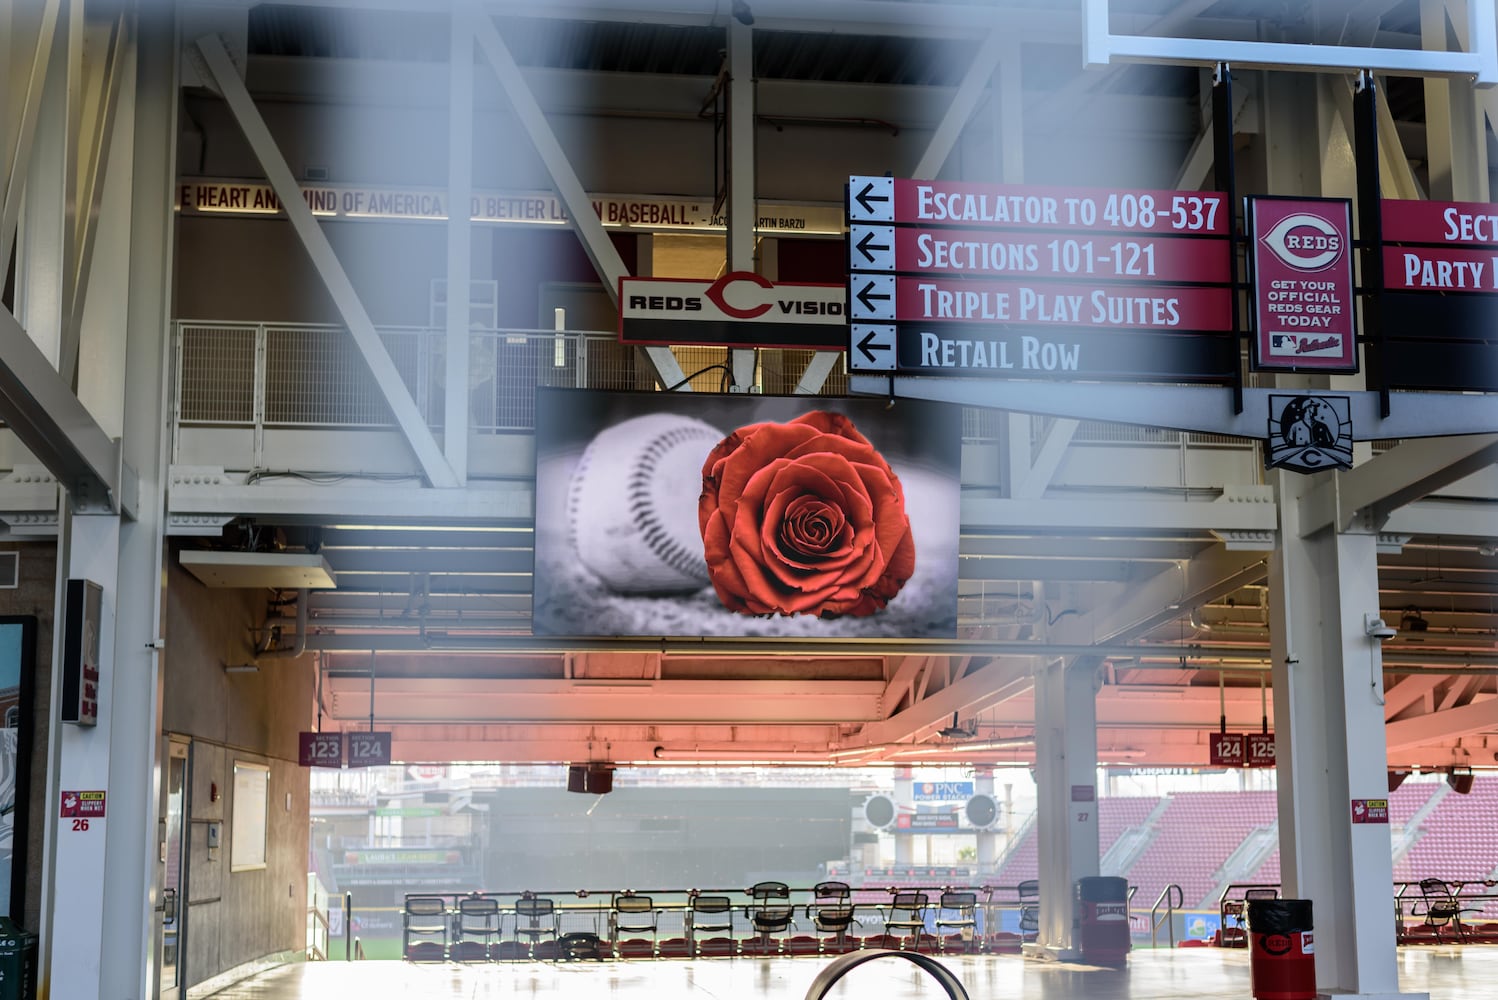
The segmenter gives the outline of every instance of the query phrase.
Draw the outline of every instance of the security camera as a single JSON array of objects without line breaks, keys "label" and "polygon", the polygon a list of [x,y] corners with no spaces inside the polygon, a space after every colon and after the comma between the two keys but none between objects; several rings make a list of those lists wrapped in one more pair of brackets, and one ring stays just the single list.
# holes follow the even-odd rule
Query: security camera
[{"label": "security camera", "polygon": [[1389,625],[1379,615],[1365,615],[1365,631],[1368,636],[1382,641],[1386,641],[1395,637],[1398,633],[1397,629]]}]

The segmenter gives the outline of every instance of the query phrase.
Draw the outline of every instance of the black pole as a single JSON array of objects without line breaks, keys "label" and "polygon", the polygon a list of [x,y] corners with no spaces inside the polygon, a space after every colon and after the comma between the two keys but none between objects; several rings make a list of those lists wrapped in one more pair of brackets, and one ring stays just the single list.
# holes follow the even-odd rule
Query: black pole
[{"label": "black pole", "polygon": [[1371,70],[1360,71],[1355,88],[1353,112],[1358,210],[1358,239],[1361,250],[1362,325],[1365,361],[1365,381],[1369,388],[1377,388],[1381,418],[1387,418],[1391,412],[1390,396],[1383,363],[1382,311],[1384,288],[1382,248],[1381,199],[1377,129],[1377,85]]},{"label": "black pole", "polygon": [[343,900],[345,951],[345,961],[352,961],[352,936],[351,927],[352,905],[352,891],[346,891]]},{"label": "black pole", "polygon": [[[1231,328],[1241,356],[1240,304],[1239,298],[1242,285],[1238,279],[1239,269],[1237,248],[1236,200],[1233,109],[1230,66],[1226,63],[1218,63],[1214,72],[1212,95],[1214,154],[1214,188],[1224,194],[1231,250],[1230,258],[1232,283],[1230,288]],[[1232,383],[1234,415],[1244,412],[1242,363],[1234,363]]]}]

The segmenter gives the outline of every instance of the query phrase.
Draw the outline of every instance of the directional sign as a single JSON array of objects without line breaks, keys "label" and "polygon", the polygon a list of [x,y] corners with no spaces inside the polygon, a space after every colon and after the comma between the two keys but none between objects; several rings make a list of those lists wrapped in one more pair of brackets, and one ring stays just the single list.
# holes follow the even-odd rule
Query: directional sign
[{"label": "directional sign", "polygon": [[383,766],[391,764],[392,736],[391,732],[355,731],[347,733],[347,762],[349,767]]},{"label": "directional sign", "polygon": [[1245,762],[1244,734],[1218,732],[1209,735],[1209,763],[1214,766],[1242,767]]},{"label": "directional sign", "polygon": [[895,230],[893,226],[875,226],[852,224],[849,231],[850,270],[890,271],[896,269],[894,252]]},{"label": "directional sign", "polygon": [[894,371],[896,364],[896,329],[895,325],[875,324],[852,324],[850,328],[849,369],[853,371]]},{"label": "directional sign", "polygon": [[895,297],[896,279],[892,276],[859,274],[850,276],[851,315],[856,319],[886,320],[895,318]]},{"label": "directional sign", "polygon": [[1228,288],[1160,286],[1143,295],[1138,287],[1044,282],[988,281],[943,278],[910,278],[871,274],[850,275],[850,311],[853,319],[1005,323],[1208,331],[1231,330],[1231,294]]},{"label": "directional sign", "polygon": [[[912,374],[1011,378],[1126,379],[1141,381],[1226,383],[1235,375],[1238,363],[1237,338],[1231,334],[1086,329],[1077,327],[1042,328],[1014,325],[975,326],[970,324],[901,322],[893,325],[896,371]],[[850,356],[850,370],[870,370],[873,363],[861,355],[856,342]],[[855,329],[885,331],[892,327],[854,325]],[[871,344],[888,342],[882,331]]]},{"label": "directional sign", "polygon": [[998,228],[1225,236],[1229,234],[1230,216],[1221,193],[1148,190],[1121,190],[962,183],[856,176],[849,178],[849,221],[906,223],[961,226],[976,224]]},{"label": "directional sign", "polygon": [[1024,277],[1029,278],[1092,278],[1112,281],[1228,284],[1232,279],[1231,243],[1228,239],[1168,238],[1016,233],[923,227],[863,226],[850,226],[850,269],[856,271],[893,271],[905,273]]},{"label": "directional sign", "polygon": [[852,176],[849,185],[849,221],[892,221],[894,180],[889,177]]}]

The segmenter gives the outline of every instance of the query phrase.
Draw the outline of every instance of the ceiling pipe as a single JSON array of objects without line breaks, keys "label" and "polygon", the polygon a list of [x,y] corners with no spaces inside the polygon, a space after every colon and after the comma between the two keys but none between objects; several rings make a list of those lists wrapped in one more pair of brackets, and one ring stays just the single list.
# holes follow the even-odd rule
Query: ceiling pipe
[{"label": "ceiling pipe", "polygon": [[308,648],[308,631],[309,593],[307,589],[299,589],[296,593],[296,610],[295,615],[296,633],[291,646],[286,648],[271,649],[257,655],[256,659],[292,659],[300,657],[306,653]]}]

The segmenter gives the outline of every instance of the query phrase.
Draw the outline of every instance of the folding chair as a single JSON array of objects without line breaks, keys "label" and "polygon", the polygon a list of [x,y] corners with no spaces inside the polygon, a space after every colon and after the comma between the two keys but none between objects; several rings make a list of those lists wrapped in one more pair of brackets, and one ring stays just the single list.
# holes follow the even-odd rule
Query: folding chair
[{"label": "folding chair", "polygon": [[1470,931],[1462,922],[1462,914],[1480,912],[1473,908],[1463,908],[1451,889],[1450,883],[1438,878],[1427,878],[1419,881],[1422,897],[1419,905],[1423,904],[1424,925],[1433,931],[1438,942],[1442,940],[1442,930],[1449,927],[1455,930],[1457,941],[1470,941]]},{"label": "folding chair", "polygon": [[532,957],[543,957],[539,946],[543,938],[550,937],[554,954],[559,935],[559,917],[552,899],[527,893],[518,898],[514,905],[516,920],[515,934],[517,942],[526,939]]},{"label": "folding chair", "polygon": [[736,947],[733,938],[733,903],[727,895],[693,895],[687,915],[688,952],[691,957],[697,957],[701,948],[698,938],[699,933],[728,932],[728,954],[734,954]]},{"label": "folding chair", "polygon": [[[930,899],[924,892],[896,892],[887,909],[881,941],[881,947],[888,947],[892,931],[912,932],[912,950],[919,951],[920,940],[925,930],[925,913]],[[903,932],[898,939],[903,940]]]},{"label": "folding chair", "polygon": [[[449,917],[446,899],[440,896],[422,895],[406,895],[403,916],[403,957],[410,961],[443,961],[447,958],[449,929]],[[418,940],[413,942],[413,938],[440,937],[440,943],[430,940]]]},{"label": "folding chair", "polygon": [[847,950],[848,933],[855,920],[850,886],[846,883],[837,881],[825,881],[813,887],[813,901],[806,906],[806,914],[818,936],[818,951],[826,951],[826,935],[833,935],[834,949],[840,953]]},{"label": "folding chair", "polygon": [[658,944],[658,926],[659,914],[651,897],[625,892],[615,896],[611,915],[613,944],[616,955],[624,957],[624,935],[649,933],[651,937],[650,957],[656,957]]},{"label": "folding chair", "polygon": [[792,927],[794,910],[790,902],[788,884],[777,881],[762,881],[747,890],[752,902],[745,912],[762,954],[768,954],[770,945],[774,940],[777,954],[783,945],[772,936],[777,933],[785,933]]},{"label": "folding chair", "polygon": [[500,913],[498,900],[493,897],[475,893],[458,899],[454,941],[450,950],[452,959],[459,961],[490,958],[493,941],[500,933]]},{"label": "folding chair", "polygon": [[1026,880],[1019,883],[1018,890],[1020,905],[1019,929],[1022,941],[1034,941],[1038,937],[1039,917],[1039,900],[1040,886],[1038,880]]},{"label": "folding chair", "polygon": [[954,929],[963,942],[965,951],[975,951],[977,940],[977,896],[976,892],[945,890],[939,898],[938,912],[934,921],[934,927],[941,951],[945,953],[947,938],[944,929]]}]

